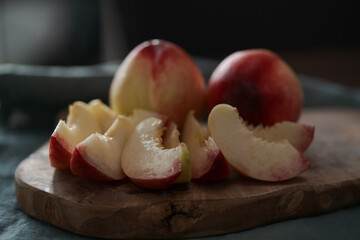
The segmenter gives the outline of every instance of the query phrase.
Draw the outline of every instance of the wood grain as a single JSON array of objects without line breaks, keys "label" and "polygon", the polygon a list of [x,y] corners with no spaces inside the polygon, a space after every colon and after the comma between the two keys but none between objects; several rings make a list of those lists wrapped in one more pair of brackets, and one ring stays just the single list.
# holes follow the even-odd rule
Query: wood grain
[{"label": "wood grain", "polygon": [[69,231],[89,236],[105,238],[147,239],[152,238],[179,238],[207,236],[238,231],[281,220],[302,216],[321,213],[359,202],[360,198],[360,111],[328,109],[330,110],[308,110],[304,112],[300,122],[316,126],[314,142],[305,154],[312,164],[310,168],[300,176],[286,182],[268,183],[249,179],[236,174],[229,180],[218,182],[192,182],[188,184],[176,185],[165,191],[153,191],[144,189],[133,184],[128,180],[109,183],[93,182],[74,176],[70,172],[56,170],[50,167],[48,157],[48,144],[46,144],[22,162],[15,172],[16,195],[19,206],[29,215]]}]

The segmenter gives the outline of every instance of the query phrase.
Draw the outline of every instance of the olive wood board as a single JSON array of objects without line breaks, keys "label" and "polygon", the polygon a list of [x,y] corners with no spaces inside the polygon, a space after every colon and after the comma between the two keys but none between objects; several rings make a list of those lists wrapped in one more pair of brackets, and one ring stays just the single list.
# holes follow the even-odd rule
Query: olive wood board
[{"label": "olive wood board", "polygon": [[20,163],[15,174],[16,196],[20,208],[33,217],[74,233],[93,237],[127,239],[180,238],[198,237],[229,233],[251,228],[273,222],[303,216],[314,215],[358,203],[360,199],[360,111],[352,109],[311,109],[303,112],[300,122],[315,126],[315,135],[313,143],[303,155],[312,162],[310,168],[298,177],[283,182],[273,183],[254,180],[242,176],[236,173],[228,180],[215,182],[192,182],[185,184],[174,185],[166,190],[158,191],[144,189],[135,185],[128,179],[115,182],[93,182],[73,175],[68,171],[58,171],[49,166],[48,151],[49,145],[47,143]]}]

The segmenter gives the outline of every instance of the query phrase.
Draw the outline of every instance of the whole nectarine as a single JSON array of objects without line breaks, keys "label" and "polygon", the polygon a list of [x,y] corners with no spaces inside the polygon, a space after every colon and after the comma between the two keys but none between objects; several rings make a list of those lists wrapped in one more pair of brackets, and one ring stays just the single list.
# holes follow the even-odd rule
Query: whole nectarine
[{"label": "whole nectarine", "polygon": [[262,49],[250,49],[236,52],[227,57],[219,64],[210,77],[207,103],[209,113],[215,105],[222,103],[229,104],[237,108],[240,116],[249,123],[255,125],[272,125],[277,122],[286,121],[297,121],[300,115],[303,104],[303,93],[301,85],[296,75],[289,65],[276,54],[270,50]]},{"label": "whole nectarine", "polygon": [[205,81],[201,71],[187,52],[175,44],[162,40],[151,40],[143,43],[134,48],[125,59],[119,68],[112,82],[110,90],[110,107],[120,114],[131,115],[133,110],[138,108],[145,109],[161,113],[166,115],[180,127],[181,127],[188,111],[194,110],[197,117],[201,117],[205,101],[206,89]]}]

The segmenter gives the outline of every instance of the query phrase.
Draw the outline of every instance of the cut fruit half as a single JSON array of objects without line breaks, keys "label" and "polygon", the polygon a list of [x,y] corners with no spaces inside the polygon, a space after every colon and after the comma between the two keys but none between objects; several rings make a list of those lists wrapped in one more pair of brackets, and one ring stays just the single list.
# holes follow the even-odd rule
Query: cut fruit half
[{"label": "cut fruit half", "polygon": [[129,118],[119,115],[108,130],[104,135],[97,133],[93,134],[77,145],[71,160],[70,165],[72,173],[74,174],[88,179],[104,181],[109,180],[120,180],[126,178],[126,176],[121,167],[121,157],[123,150],[123,148],[129,136],[135,128],[134,124]]},{"label": "cut fruit half", "polygon": [[136,127],[135,131],[131,134],[125,146],[122,157],[122,168],[126,175],[136,184],[143,187],[153,189],[164,189],[170,187],[178,178],[182,172],[182,162],[184,158],[188,158],[189,154],[186,145],[182,143],[176,147],[168,149],[164,148],[161,136],[163,135],[164,127],[163,121],[157,118],[147,118],[139,123]]},{"label": "cut fruit half", "polygon": [[249,177],[260,180],[269,181],[280,181],[290,179],[299,175],[309,167],[310,162],[304,158],[302,154],[295,149],[287,140],[282,140],[278,142],[270,142],[257,137],[247,128],[244,122],[238,113],[237,109],[227,104],[219,104],[212,109],[208,119],[208,128],[215,142],[222,152],[230,165],[239,172]]},{"label": "cut fruit half", "polygon": [[218,147],[211,136],[208,137],[203,128],[198,121],[194,116],[194,112],[190,111],[187,115],[185,120],[184,127],[182,134],[182,139],[186,144],[189,150],[190,157],[191,171],[191,175],[193,179],[200,179],[207,174],[206,180],[218,180],[225,179],[231,176],[231,172],[229,167],[222,155]]}]

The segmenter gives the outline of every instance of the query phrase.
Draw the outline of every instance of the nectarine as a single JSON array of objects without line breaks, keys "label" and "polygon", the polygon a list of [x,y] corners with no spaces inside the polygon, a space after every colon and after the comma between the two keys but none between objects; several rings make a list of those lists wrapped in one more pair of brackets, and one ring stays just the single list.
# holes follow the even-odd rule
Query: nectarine
[{"label": "nectarine", "polygon": [[195,110],[197,117],[201,117],[206,93],[205,81],[200,70],[187,52],[175,44],[162,40],[151,40],[143,43],[134,48],[125,59],[119,68],[112,82],[110,89],[110,105],[113,110],[120,114],[131,115],[133,110],[138,108],[145,109],[161,113],[166,115],[181,128],[186,115],[189,110]]},{"label": "nectarine", "polygon": [[255,125],[272,125],[277,122],[286,121],[297,121],[300,115],[303,104],[303,92],[299,81],[293,70],[276,54],[270,50],[262,49],[254,49],[235,52],[223,60],[216,68],[212,74],[209,81],[209,89],[207,101],[208,111],[218,104],[225,103],[237,108],[240,116],[248,123]]}]

